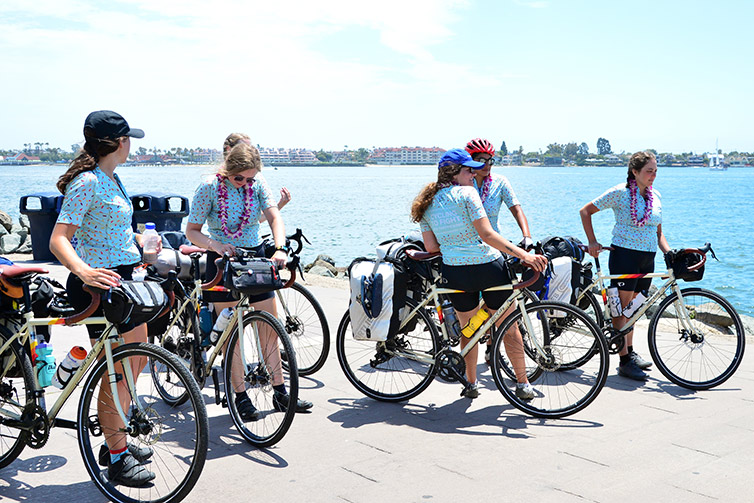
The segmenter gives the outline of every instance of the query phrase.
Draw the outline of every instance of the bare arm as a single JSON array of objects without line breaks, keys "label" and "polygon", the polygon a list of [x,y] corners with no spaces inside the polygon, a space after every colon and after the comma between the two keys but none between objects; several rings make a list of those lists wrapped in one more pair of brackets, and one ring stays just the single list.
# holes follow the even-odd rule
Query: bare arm
[{"label": "bare arm", "polygon": [[[273,206],[263,211],[272,231],[274,241],[276,248],[285,246],[286,241],[284,223],[277,206]],[[272,255],[272,260],[279,266],[284,266],[287,260],[287,252],[283,250],[278,250]]]},{"label": "bare arm", "polygon": [[592,223],[592,215],[600,211],[594,204],[590,202],[585,205],[579,212],[584,230],[588,240],[589,254],[594,257],[598,256],[602,246],[596,239]]},{"label": "bare arm", "polygon": [[660,249],[664,254],[671,250],[669,244],[664,235],[661,224],[660,224],[657,231],[658,237],[658,244]]},{"label": "bare arm", "polygon": [[221,243],[206,236],[201,232],[202,224],[188,223],[187,225],[186,234],[187,238],[195,245],[215,252],[222,256],[222,255],[227,254],[231,256],[235,254],[235,249],[233,245]]},{"label": "bare arm", "polygon": [[71,243],[71,241],[78,227],[71,224],[60,223],[56,223],[50,238],[50,250],[63,265],[82,280],[85,284],[99,288],[108,289],[114,286],[118,286],[120,282],[120,276],[114,271],[102,268],[92,268],[81,259],[76,253]]},{"label": "bare arm", "polygon": [[509,209],[516,221],[522,232],[522,235],[525,239],[527,237],[531,238],[531,234],[529,229],[528,222],[521,205],[515,205],[509,208]]},{"label": "bare arm", "polygon": [[[289,203],[292,197],[290,191],[286,187],[282,187],[280,191],[281,196],[277,204],[278,209],[280,210]],[[259,223],[263,223],[267,220],[265,215],[262,211],[259,218]]]},{"label": "bare arm", "polygon": [[426,250],[431,253],[435,252],[439,252],[440,250],[439,244],[436,237],[432,231],[423,231],[422,234],[423,242]]},{"label": "bare arm", "polygon": [[529,254],[524,250],[516,246],[496,232],[493,229],[487,216],[473,221],[473,224],[482,241],[496,249],[518,258],[533,269],[540,272],[546,267],[547,259],[541,255],[533,255]]}]

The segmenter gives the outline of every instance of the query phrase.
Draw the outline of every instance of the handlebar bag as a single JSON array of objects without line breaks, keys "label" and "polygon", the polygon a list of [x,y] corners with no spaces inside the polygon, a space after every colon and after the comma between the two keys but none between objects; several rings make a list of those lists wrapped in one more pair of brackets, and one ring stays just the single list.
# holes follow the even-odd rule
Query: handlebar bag
[{"label": "handlebar bag", "polygon": [[689,282],[700,281],[703,277],[705,265],[697,270],[691,271],[689,269],[703,260],[703,256],[698,253],[685,253],[677,256],[671,265],[675,279],[680,279]]},{"label": "handlebar bag", "polygon": [[271,260],[264,258],[253,258],[244,260],[228,262],[224,271],[223,282],[224,287],[237,294],[253,295],[257,295],[269,292],[283,288],[286,283],[282,280],[276,267]]},{"label": "handlebar bag", "polygon": [[152,321],[169,305],[169,299],[159,283],[152,281],[122,281],[120,286],[114,287],[102,294],[103,299],[102,304],[104,314],[108,321],[119,327],[126,324],[133,327]]}]

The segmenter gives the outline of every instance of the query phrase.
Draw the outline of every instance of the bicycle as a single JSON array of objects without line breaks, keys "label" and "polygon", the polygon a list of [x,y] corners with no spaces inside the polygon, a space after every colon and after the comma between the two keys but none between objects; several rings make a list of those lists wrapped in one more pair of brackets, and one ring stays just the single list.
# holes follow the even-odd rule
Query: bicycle
[{"label": "bicycle", "polygon": [[[207,283],[202,283],[198,259],[207,251],[197,247],[184,245],[180,247],[181,253],[190,256],[193,264],[193,286],[189,293],[181,282],[176,282],[174,288],[177,301],[170,313],[170,320],[163,334],[149,337],[166,349],[180,356],[200,387],[204,386],[207,376],[212,375],[215,392],[215,403],[228,408],[235,426],[246,441],[257,447],[268,447],[280,441],[289,429],[295,415],[295,407],[283,407],[275,400],[272,386],[276,375],[281,376],[288,391],[290,402],[295,404],[298,397],[298,377],[296,353],[280,321],[268,312],[255,310],[249,303],[248,296],[241,295],[227,326],[212,347],[202,337],[197,312],[200,307],[206,309],[202,300],[202,291],[228,291],[218,286],[229,257],[218,259],[217,275]],[[182,393],[163,389],[159,381],[155,379],[160,394],[167,404],[180,404],[187,397]],[[239,412],[236,399],[245,392],[257,412],[253,417],[245,417]],[[222,379],[213,364],[226,346]],[[293,271],[287,287],[293,283],[298,262],[295,255],[289,266]],[[237,247],[237,256],[244,259],[248,252]],[[226,396],[221,396],[220,383],[222,381]],[[276,355],[286,354],[285,362]],[[274,337],[275,343],[268,342],[268,337]],[[157,376],[162,371],[157,367]],[[154,368],[150,362],[150,372]]]},{"label": "bicycle", "polygon": [[[40,449],[47,442],[52,426],[76,430],[80,452],[86,469],[98,489],[108,498],[117,502],[153,501],[158,502],[179,501],[188,495],[198,479],[205,462],[208,443],[208,419],[204,402],[197,384],[179,360],[165,349],[146,343],[125,343],[104,316],[92,317],[100,302],[100,295],[93,293],[91,305],[82,312],[64,317],[35,318],[31,310],[30,284],[34,276],[49,272],[41,267],[2,266],[0,275],[23,289],[23,303],[1,313],[0,334],[0,468],[9,465],[25,447]],[[106,328],[81,365],[72,375],[48,412],[45,399],[46,389],[39,386],[37,374],[30,361],[30,342],[35,326],[105,324]],[[147,468],[157,476],[150,484],[140,487],[128,487],[109,480],[106,469],[109,453],[104,440],[115,433],[126,433],[128,441],[138,447],[148,446],[153,452]],[[163,385],[181,389],[187,395],[182,406],[164,404],[149,378],[137,380],[132,368],[139,369],[146,358],[159,363],[163,380]],[[84,380],[75,421],[58,417],[59,411]],[[119,397],[118,381],[125,381],[132,405],[125,411],[123,399]],[[107,414],[99,411],[100,401],[107,396],[116,407]],[[101,420],[103,415],[117,415],[121,425],[117,430],[104,424],[118,419]]]},{"label": "bicycle", "polygon": [[[611,353],[617,353],[624,345],[625,335],[633,329],[637,322],[657,304],[656,310],[652,313],[648,329],[648,342],[651,358],[663,375],[673,383],[691,390],[706,390],[720,385],[733,375],[742,361],[745,345],[745,333],[740,317],[732,305],[721,295],[713,291],[694,287],[681,289],[672,268],[663,273],[620,275],[602,275],[599,258],[594,257],[596,274],[591,284],[577,297],[577,303],[581,301],[588,302],[595,314],[595,320],[606,336]],[[607,300],[605,280],[624,278],[661,278],[666,280],[627,321],[621,330],[613,328]],[[698,263],[688,268],[689,272],[702,271],[708,251],[716,259],[710,244],[706,243],[701,249],[682,249],[678,255],[697,254],[702,257]],[[574,367],[581,365],[592,356],[592,351],[588,351],[572,359],[570,365]],[[593,288],[601,293],[603,306],[598,303]],[[612,250],[610,246],[602,250]],[[582,246],[585,251],[589,248]]]},{"label": "bicycle", "polygon": [[[511,305],[517,308],[493,331],[492,368],[495,384],[511,405],[535,417],[556,418],[571,415],[586,407],[597,397],[607,378],[608,351],[606,341],[593,320],[577,307],[559,302],[532,302],[524,289],[538,279],[538,273],[527,281],[488,289],[493,290],[512,290],[512,295],[471,336],[467,345],[459,352],[452,348],[460,342],[460,337],[451,337],[442,321],[442,296],[460,291],[438,287],[439,275],[430,267],[431,276],[426,276],[429,291],[419,303],[407,296],[406,306],[400,314],[399,328],[383,342],[354,340],[350,327],[350,316],[347,310],[340,323],[336,338],[336,346],[339,363],[349,382],[365,395],[381,401],[396,402],[411,399],[426,389],[435,377],[447,382],[460,382],[466,390],[470,385],[465,377],[464,357],[474,345],[480,342]],[[524,358],[528,378],[536,390],[534,399],[529,400],[518,398],[515,392],[517,379],[504,349],[506,334],[516,326],[522,335]],[[575,339],[588,344],[582,351],[594,346],[598,356],[578,369],[560,373],[561,354],[570,348]],[[409,261],[424,262],[436,260],[439,254],[408,249],[405,253]],[[551,332],[551,320],[567,315],[573,322],[556,335]],[[433,307],[441,321],[437,324],[427,309]]]}]

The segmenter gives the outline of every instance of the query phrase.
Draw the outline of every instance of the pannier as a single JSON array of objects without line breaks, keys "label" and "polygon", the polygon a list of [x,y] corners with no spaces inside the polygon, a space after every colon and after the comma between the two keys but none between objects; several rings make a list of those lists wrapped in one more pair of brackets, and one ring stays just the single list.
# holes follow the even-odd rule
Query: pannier
[{"label": "pannier", "polygon": [[584,251],[577,246],[583,244],[579,239],[569,236],[554,236],[545,238],[541,243],[542,253],[550,260],[560,257],[570,257],[580,262],[584,259]]},{"label": "pannier", "polygon": [[114,287],[102,294],[103,299],[102,305],[105,316],[110,322],[119,327],[125,324],[135,327],[143,323],[147,323],[155,319],[169,305],[169,299],[159,283],[152,281],[122,281],[120,286]]}]

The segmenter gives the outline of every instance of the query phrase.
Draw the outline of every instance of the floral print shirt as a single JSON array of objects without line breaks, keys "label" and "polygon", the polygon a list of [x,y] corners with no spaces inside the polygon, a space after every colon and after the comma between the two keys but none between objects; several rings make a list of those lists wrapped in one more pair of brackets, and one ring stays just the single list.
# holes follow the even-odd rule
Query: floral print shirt
[{"label": "floral print shirt", "polygon": [[501,253],[483,242],[472,223],[487,216],[478,193],[472,186],[452,186],[439,190],[421,220],[420,225],[422,231],[432,231],[437,239],[442,253],[443,263],[449,265],[471,265],[491,262],[500,257]]},{"label": "floral print shirt", "polygon": [[[252,198],[253,204],[248,222],[244,225],[241,237],[234,240],[225,235],[222,230],[219,215],[218,180],[216,176],[209,177],[197,187],[192,202],[188,219],[189,223],[202,225],[206,222],[208,226],[209,235],[214,240],[222,243],[245,247],[254,247],[259,245],[262,241],[259,231],[259,218],[262,211],[276,205],[271,191],[266,181],[258,174],[252,186],[253,193]],[[244,211],[244,186],[237,190],[229,180],[223,179],[228,193],[228,218],[226,223],[228,230],[232,232],[237,229]]]},{"label": "floral print shirt", "polygon": [[[624,182],[611,188],[592,202],[599,210],[610,208],[614,211],[615,223],[612,234],[612,244],[621,247],[639,251],[656,252],[658,245],[658,227],[662,221],[662,210],[659,192],[653,188],[653,200],[651,214],[646,224],[640,228],[632,223],[630,206],[631,200],[630,190],[626,187]],[[639,194],[636,205],[637,218],[641,218],[644,214],[646,207],[646,201]]]},{"label": "floral print shirt", "polygon": [[[499,233],[498,220],[501,207],[503,203],[509,208],[520,204],[514,192],[510,183],[506,177],[498,174],[490,173],[490,182],[488,197],[483,201],[483,205],[492,226],[495,231]],[[473,183],[481,198],[484,186],[479,186],[475,177]]]},{"label": "floral print shirt", "polygon": [[94,268],[110,268],[137,263],[141,260],[141,255],[136,245],[132,228],[133,207],[130,199],[116,173],[113,180],[99,168],[91,171],[80,173],[68,185],[57,222],[77,226],[74,236],[76,243],[75,249],[77,254],[85,263]]}]

